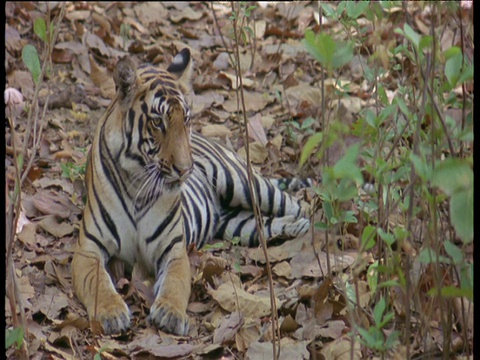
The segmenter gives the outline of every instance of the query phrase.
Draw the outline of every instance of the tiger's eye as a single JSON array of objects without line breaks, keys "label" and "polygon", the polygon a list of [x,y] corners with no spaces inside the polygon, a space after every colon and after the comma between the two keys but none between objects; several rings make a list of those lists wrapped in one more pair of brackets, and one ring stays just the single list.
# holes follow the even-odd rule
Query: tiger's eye
[{"label": "tiger's eye", "polygon": [[160,129],[163,133],[165,130],[165,126],[162,117],[153,117],[152,119],[152,123],[155,128]]}]

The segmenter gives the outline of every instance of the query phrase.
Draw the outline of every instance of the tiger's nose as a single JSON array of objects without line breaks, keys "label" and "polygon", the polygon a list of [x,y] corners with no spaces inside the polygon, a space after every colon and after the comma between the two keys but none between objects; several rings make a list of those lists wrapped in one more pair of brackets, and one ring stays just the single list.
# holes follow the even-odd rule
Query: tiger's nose
[{"label": "tiger's nose", "polygon": [[192,164],[188,166],[179,167],[175,166],[175,170],[179,176],[179,177],[183,178],[189,175],[193,170],[193,164]]}]

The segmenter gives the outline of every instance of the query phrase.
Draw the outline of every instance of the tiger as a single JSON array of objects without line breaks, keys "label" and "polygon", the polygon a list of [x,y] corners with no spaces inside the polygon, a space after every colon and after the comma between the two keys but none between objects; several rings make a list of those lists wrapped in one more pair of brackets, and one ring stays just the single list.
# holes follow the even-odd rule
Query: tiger
[{"label": "tiger", "polygon": [[[190,49],[186,48],[177,54],[166,70],[145,63],[137,67],[128,57],[119,60],[113,72],[116,94],[98,123],[87,159],[85,180],[86,202],[71,266],[74,292],[86,308],[89,319],[98,321],[104,334],[118,334],[130,329],[131,312],[116,289],[107,269],[110,260],[119,259],[131,266],[138,261],[155,277],[153,291],[155,296],[147,320],[158,329],[173,334],[184,336],[190,331],[187,307],[191,290],[191,277],[187,248],[190,244],[200,248],[214,239],[230,240],[238,237],[242,245],[253,246],[258,244],[259,237],[256,229],[252,197],[249,190],[246,162],[234,152],[192,130],[190,109],[185,96],[191,90],[192,64]],[[265,238],[292,238],[305,234],[309,228],[308,204],[287,193],[282,189],[309,186],[308,180],[267,179],[254,170],[253,183],[257,195],[255,199],[262,214]]]}]

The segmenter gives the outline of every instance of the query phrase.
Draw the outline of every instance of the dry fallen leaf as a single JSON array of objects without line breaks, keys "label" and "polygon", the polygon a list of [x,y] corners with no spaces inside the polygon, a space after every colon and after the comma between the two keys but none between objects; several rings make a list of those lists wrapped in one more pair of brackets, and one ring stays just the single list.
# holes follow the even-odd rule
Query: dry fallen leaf
[{"label": "dry fallen leaf", "polygon": [[[292,270],[292,276],[296,278],[309,277],[322,277],[326,274],[328,274],[328,270],[326,254],[322,252],[318,254],[320,260],[321,268],[320,268],[317,260],[312,252],[300,252],[293,257],[290,263]],[[331,271],[340,272],[355,262],[354,258],[348,255],[330,255],[330,261]]]},{"label": "dry fallen leaf", "polygon": [[224,125],[218,124],[210,124],[203,126],[200,133],[206,137],[222,137],[229,136],[231,135],[231,131]]},{"label": "dry fallen leaf", "polygon": [[116,91],[115,90],[115,86],[113,78],[111,74],[109,74],[107,70],[98,65],[92,56],[89,57],[90,62],[90,66],[91,72],[90,74],[92,82],[100,89],[101,96],[105,98],[112,99],[115,95]]},{"label": "dry fallen leaf", "polygon": [[[231,87],[234,91],[240,87],[240,81],[238,77],[234,74],[226,73],[228,72],[221,71],[218,76],[219,78],[223,77],[229,80],[230,82]],[[248,88],[253,86],[256,83],[254,81],[245,77],[242,77],[242,82],[243,86]]]},{"label": "dry fallen leaf", "polygon": [[[291,258],[300,252],[302,248],[302,242],[297,239],[293,241],[288,241],[278,246],[268,248],[268,255],[271,263],[279,262]],[[265,263],[265,258],[264,254],[263,249],[259,248],[245,248],[245,258],[255,262]]]},{"label": "dry fallen leaf", "polygon": [[351,352],[352,345],[349,337],[345,335],[337,339],[332,342],[328,342],[325,346],[320,352],[324,357],[325,360],[351,360],[362,359],[361,346],[358,340],[354,342],[353,349],[353,357],[351,357],[352,353]]},{"label": "dry fallen leaf", "polygon": [[[266,105],[274,101],[274,97],[266,93],[262,93],[254,92],[244,91],[245,105],[247,113],[250,111],[257,112],[265,108]],[[235,94],[232,94],[231,98],[225,101],[222,106],[227,111],[234,114],[237,110],[237,100]],[[243,111],[241,104],[240,105],[240,111]]]},{"label": "dry fallen leaf", "polygon": [[300,325],[295,321],[291,315],[287,315],[283,320],[280,326],[280,329],[282,333],[294,332],[296,329],[300,327]]},{"label": "dry fallen leaf", "polygon": [[[291,359],[300,360],[305,359],[305,360],[310,358],[307,348],[308,341],[296,341],[287,337],[283,337],[280,341],[280,345],[281,349],[278,359],[281,360],[293,360]],[[245,358],[249,360],[262,360],[273,359],[273,355],[272,344],[269,342],[255,342],[251,344],[246,353]]]},{"label": "dry fallen leaf", "polygon": [[343,320],[332,320],[327,322],[326,322],[324,326],[317,330],[316,335],[323,337],[321,338],[332,339],[337,339],[342,335],[344,331],[346,326]]},{"label": "dry fallen leaf", "polygon": [[[263,164],[267,158],[268,154],[266,147],[258,142],[254,142],[250,143],[249,148],[250,159],[252,163],[257,164]],[[246,151],[245,147],[241,147],[237,152],[245,161],[247,157],[246,155]]]},{"label": "dry fallen leaf", "polygon": [[258,113],[254,115],[254,116],[250,118],[247,124],[249,133],[249,136],[257,142],[264,146],[266,146],[267,142],[267,138],[263,127],[262,120],[260,113]]},{"label": "dry fallen leaf", "polygon": [[244,323],[244,318],[241,313],[235,311],[236,312],[226,315],[219,325],[215,330],[213,336],[213,343],[224,344],[231,343],[234,339],[236,334]]},{"label": "dry fallen leaf", "polygon": [[182,9],[182,11],[177,15],[171,15],[170,18],[174,23],[177,23],[184,19],[192,21],[195,21],[201,19],[203,15],[203,12],[194,10],[190,7],[186,7]]},{"label": "dry fallen leaf", "polygon": [[[217,290],[207,285],[207,291],[220,306],[227,311],[232,312],[237,310],[241,312],[245,318],[260,318],[269,315],[271,311],[270,297],[256,295],[248,293],[240,287],[235,287],[231,282],[227,282],[220,285]],[[281,303],[276,297],[277,308]]]},{"label": "dry fallen leaf", "polygon": [[73,225],[64,221],[65,222],[59,222],[58,218],[54,215],[49,215],[45,217],[38,223],[41,228],[55,237],[59,238],[73,233],[74,229]]},{"label": "dry fallen leaf", "polygon": [[189,97],[192,101],[192,113],[197,114],[202,113],[206,109],[210,109],[211,107],[221,105],[224,101],[224,96],[216,91],[211,90],[200,93],[202,94],[196,94],[190,93]]},{"label": "dry fallen leaf", "polygon": [[272,268],[272,272],[277,276],[286,278],[290,278],[291,276],[291,269],[290,265],[287,261],[283,261],[277,264]]},{"label": "dry fallen leaf", "polygon": [[314,308],[314,313],[318,324],[325,324],[326,320],[331,319],[333,311],[333,305],[328,301],[328,295],[330,288],[332,285],[332,281],[330,277],[326,277],[318,287],[313,296]]},{"label": "dry fallen leaf", "polygon": [[63,309],[67,308],[69,304],[67,295],[58,289],[54,289],[50,287],[49,294],[42,294],[38,295],[33,304],[31,311],[34,313],[41,311],[48,319],[57,319],[60,313]]}]

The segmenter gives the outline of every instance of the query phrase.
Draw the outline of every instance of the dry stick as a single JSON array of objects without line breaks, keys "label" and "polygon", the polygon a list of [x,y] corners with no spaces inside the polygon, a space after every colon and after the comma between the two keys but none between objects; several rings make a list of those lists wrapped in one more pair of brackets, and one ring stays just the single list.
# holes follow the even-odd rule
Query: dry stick
[{"label": "dry stick", "polygon": [[[466,89],[466,84],[464,81],[462,84],[462,119],[461,128],[462,132],[465,128],[466,116],[466,102],[467,98]],[[458,9],[459,17],[460,39],[462,51],[462,54],[466,53],[464,37],[465,37],[463,26],[462,15],[461,7],[459,5]],[[464,339],[468,339],[467,334],[467,323],[466,314],[465,303],[462,298],[461,303],[461,309],[462,313],[461,315],[463,322],[462,331]],[[465,341],[465,351],[467,354],[467,359],[471,358],[470,357],[469,347],[469,341]],[[459,158],[463,158],[463,142],[460,142]],[[455,267],[455,271],[458,283],[460,283],[460,275]],[[462,63],[461,72],[463,72],[465,65],[465,54]],[[470,308],[470,302],[469,305]]]},{"label": "dry stick", "polygon": [[[464,37],[465,37],[463,25],[462,16],[461,6],[458,7],[459,18],[460,38],[461,46],[463,57],[461,68],[461,73],[463,73],[465,66],[465,55],[466,51]],[[463,131],[465,127],[466,117],[466,102],[467,98],[466,93],[466,83],[465,80],[462,84],[462,117],[461,130]],[[462,158],[463,156],[463,142],[461,142],[460,145],[459,157]],[[466,338],[466,332],[465,334],[465,340]]]},{"label": "dry stick", "polygon": [[[266,268],[270,291],[270,299],[272,311],[272,339],[273,359],[277,360],[278,358],[276,346],[275,331],[278,323],[277,313],[271,268],[267,250],[266,242],[264,237],[263,228],[263,223],[261,213],[258,208],[257,195],[255,187],[253,185],[253,175],[250,161],[249,144],[248,140],[249,138],[248,124],[246,116],[246,109],[243,90],[242,72],[241,71],[238,39],[237,30],[237,21],[235,18],[233,28],[235,44],[235,48],[237,81],[239,81],[239,87],[236,88],[240,90],[240,96],[243,113],[245,131],[246,155],[248,182],[249,189],[252,199],[252,206],[256,222],[256,228],[258,235],[264,254],[266,262]],[[234,2],[231,2],[232,6],[232,11],[234,11]],[[278,354],[280,351],[280,342],[279,344]],[[278,334],[279,338],[280,341],[280,334]]]},{"label": "dry stick", "polygon": [[[23,302],[22,296],[19,292],[19,286],[15,272],[14,263],[12,252],[15,235],[21,210],[21,197],[20,174],[20,170],[18,164],[18,156],[16,156],[15,131],[14,121],[9,117],[9,122],[12,133],[12,146],[14,153],[14,163],[16,179],[13,194],[14,200],[12,203],[9,215],[11,227],[9,232],[7,233],[8,239],[7,238],[8,244],[6,266],[7,272],[7,284],[11,284],[7,288],[7,293],[15,326],[18,326],[18,320],[16,312],[17,304],[20,312],[20,320],[24,333],[24,339],[27,340],[29,336]],[[27,341],[22,341],[22,346],[23,356],[28,359],[28,350]]]},{"label": "dry stick", "polygon": [[[412,283],[410,275],[412,267],[410,259],[407,255],[405,259],[406,296],[405,298],[406,302],[405,307],[405,336],[406,358],[410,359],[410,336],[411,318],[410,320],[411,312],[411,302]],[[428,85],[424,82],[422,94],[422,103],[418,113],[417,124],[413,142],[413,153],[417,155],[419,154],[419,147],[422,119],[425,112],[425,106],[427,95],[427,91]],[[410,238],[412,233],[414,194],[415,196],[414,186],[411,186],[409,193],[409,207],[407,213],[407,228]],[[410,183],[413,184],[416,182],[417,176],[414,168],[412,165],[410,173]],[[404,1],[402,4],[404,8],[406,16],[406,22],[410,25],[412,24],[412,20],[406,8],[406,4]],[[427,67],[430,67],[430,59],[427,57]],[[419,54],[415,53],[418,64],[419,62]],[[421,74],[423,74],[422,68],[420,67]]]},{"label": "dry stick", "polygon": [[[326,107],[325,100],[325,89],[324,82],[325,78],[324,77],[323,69],[322,67],[321,76],[321,87],[320,89],[322,97],[322,107],[321,105],[322,113],[321,111],[322,125],[325,121],[325,111]],[[321,273],[323,278],[325,278],[325,276],[317,250],[315,246],[314,231],[314,226],[311,226],[311,245]],[[322,32],[323,27],[321,5],[321,0],[318,4],[319,22],[319,31]],[[328,235],[326,235],[326,246],[325,246],[327,254],[327,265],[328,275],[330,275],[330,269],[328,243]],[[311,224],[315,223],[314,222],[314,218],[315,208],[310,217]],[[287,100],[287,104],[290,108],[287,97],[285,96]]]},{"label": "dry stick", "polygon": [[213,6],[213,2],[210,2],[212,12],[215,24],[220,35],[220,37],[226,52],[232,65],[234,65],[235,64],[234,59],[231,54],[228,50],[228,48],[222,32],[219,26],[215,11],[214,12]]},{"label": "dry stick", "polygon": [[[447,309],[444,308],[442,299],[439,290],[436,295],[441,303],[440,307],[441,321],[444,335],[445,333],[443,351],[445,359],[449,357],[452,331],[452,322],[451,324],[452,314],[451,301],[447,299]],[[438,237],[437,207],[436,198],[434,196],[432,201],[433,231],[433,237],[437,249],[441,248]],[[434,38],[432,42],[433,46],[432,53],[436,55],[436,45],[435,26],[436,5],[432,6],[431,36]],[[442,285],[442,274],[437,257],[436,276],[436,288],[439,289]],[[433,96],[434,76],[431,76],[430,86],[428,88],[428,92],[431,101],[436,109],[439,109]],[[431,148],[432,154],[435,154],[435,141],[434,137],[435,129],[435,121],[432,121],[430,130],[431,136]],[[444,121],[440,116],[440,112],[436,110],[442,123],[443,129],[447,138],[448,143],[451,148],[451,155],[454,156],[452,145],[450,137],[446,131]],[[435,68],[435,56],[432,56],[432,63],[430,67],[432,74]],[[427,74],[421,70],[424,81],[428,87]],[[435,157],[432,155],[432,168],[435,168]],[[445,317],[444,314],[445,309],[448,312],[448,321]]]}]

